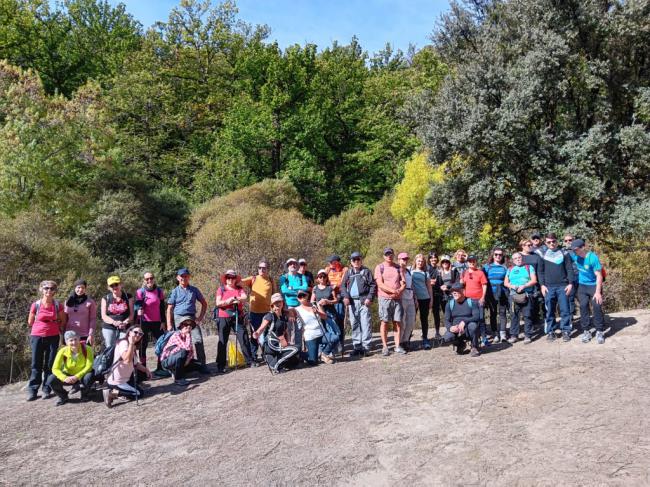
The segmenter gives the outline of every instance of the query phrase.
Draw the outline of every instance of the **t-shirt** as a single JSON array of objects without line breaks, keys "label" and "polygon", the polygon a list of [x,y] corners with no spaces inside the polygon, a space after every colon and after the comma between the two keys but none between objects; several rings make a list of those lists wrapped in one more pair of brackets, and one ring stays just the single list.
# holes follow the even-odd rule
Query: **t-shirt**
[{"label": "t-shirt", "polygon": [[[36,314],[36,302],[33,302],[30,308],[30,313],[35,314],[35,319],[31,329],[31,336],[46,337],[56,336],[60,334],[58,318],[56,311],[57,305],[54,302],[48,305],[44,305],[41,301],[38,312]],[[62,305],[60,304],[58,306],[62,310]]]},{"label": "t-shirt", "polygon": [[[395,290],[399,289],[404,279],[403,274],[400,267],[396,265],[391,265],[384,263],[376,266],[374,272],[375,280],[379,283],[383,281],[384,285]],[[378,296],[383,298],[392,299],[391,297],[378,286]]]},{"label": "t-shirt", "polygon": [[81,337],[86,337],[92,334],[96,325],[96,319],[97,309],[95,301],[88,297],[84,302],[76,306],[70,307],[66,304],[64,307],[64,311],[67,316],[66,331],[74,331]]},{"label": "t-shirt", "polygon": [[301,307],[295,308],[303,322],[304,326],[303,332],[303,336],[306,341],[315,339],[319,337],[324,336],[318,318],[316,318],[315,314],[306,310]]},{"label": "t-shirt", "polygon": [[161,312],[161,303],[165,298],[164,291],[157,287],[150,290],[146,288],[140,289],[136,292],[136,300],[143,302],[143,313],[142,315],[143,321],[152,322],[158,322],[162,321]]},{"label": "t-shirt", "polygon": [[[322,299],[333,300],[333,291],[332,286],[328,285],[321,290],[317,284],[313,289],[314,294],[317,302],[318,302]],[[329,314],[333,314],[335,311],[334,305],[328,304],[322,308]]]},{"label": "t-shirt", "polygon": [[429,275],[426,271],[422,270],[415,269],[411,271],[412,285],[415,292],[416,298],[419,300],[429,299],[429,294],[428,290],[429,284]]},{"label": "t-shirt", "polygon": [[295,307],[299,305],[299,302],[297,298],[297,291],[308,291],[308,280],[304,275],[296,273],[296,274],[287,273],[281,276],[279,281],[280,283],[280,289],[283,296],[288,307]]},{"label": "t-shirt", "polygon": [[[520,266],[514,266],[508,271],[507,276],[509,280],[511,285],[517,287],[522,286],[529,282],[532,276],[536,274],[534,266],[528,264]],[[530,293],[534,291],[535,286],[532,286],[525,288],[525,292]]]},{"label": "t-shirt", "polygon": [[196,301],[204,299],[202,294],[199,289],[191,285],[186,288],[184,288],[180,285],[173,289],[168,298],[167,303],[174,306],[173,313],[176,316],[196,316]]},{"label": "t-shirt", "polygon": [[140,363],[137,348],[134,355],[134,359],[130,361],[119,360],[122,355],[128,348],[128,339],[121,339],[116,346],[113,364],[116,364],[108,378],[108,383],[112,385],[118,385],[127,383],[133,374],[134,369],[134,365]]},{"label": "t-shirt", "polygon": [[[245,294],[243,289],[240,288],[230,289],[224,286],[220,286],[216,292],[216,296],[220,297],[222,301],[226,301],[233,297],[239,297]],[[232,305],[227,308],[218,307],[218,318],[229,318],[235,316],[234,309],[234,305]],[[238,306],[240,317],[243,312],[243,301],[239,301]]]},{"label": "t-shirt", "polygon": [[411,271],[407,269],[403,271],[405,284],[405,288],[401,295],[401,301],[412,301],[414,296],[412,280],[412,276]]},{"label": "t-shirt", "polygon": [[271,297],[274,291],[274,285],[272,279],[258,275],[241,280],[243,284],[250,287],[250,311],[253,313],[266,313],[270,310],[271,304]]},{"label": "t-shirt", "polygon": [[288,328],[286,316],[278,317],[275,313],[269,312],[262,319],[269,321],[268,329],[270,330],[273,326],[273,332],[277,337],[284,335]]},{"label": "t-shirt", "polygon": [[499,296],[503,288],[504,279],[506,275],[508,270],[506,266],[502,264],[491,263],[486,265],[485,265],[483,269],[487,276],[492,292],[494,296]]},{"label": "t-shirt", "polygon": [[572,260],[575,262],[578,270],[578,283],[584,285],[591,286],[595,286],[597,282],[595,271],[602,271],[602,266],[596,253],[589,251],[584,258],[578,256],[573,253],[571,255]]},{"label": "t-shirt", "polygon": [[[119,321],[123,321],[129,318],[130,311],[129,300],[132,297],[127,293],[122,291],[119,301],[115,299],[112,293],[107,294],[104,298],[106,302],[106,313],[112,320]],[[110,329],[116,328],[111,323],[103,322],[103,328]]]},{"label": "t-shirt", "polygon": [[477,300],[483,297],[483,285],[487,285],[488,281],[485,274],[481,269],[473,270],[469,268],[462,274],[462,279],[465,285],[465,297]]}]

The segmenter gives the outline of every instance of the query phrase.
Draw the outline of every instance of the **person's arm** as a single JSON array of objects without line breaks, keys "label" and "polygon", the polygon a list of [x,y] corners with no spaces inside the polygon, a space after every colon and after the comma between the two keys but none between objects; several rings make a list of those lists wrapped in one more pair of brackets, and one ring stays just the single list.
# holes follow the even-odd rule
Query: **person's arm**
[{"label": "person's arm", "polygon": [[534,271],[534,269],[531,265],[530,269],[530,273],[529,280],[522,288],[533,287],[537,284],[537,277]]},{"label": "person's arm", "polygon": [[97,308],[96,303],[93,299],[88,307],[88,314],[89,312],[88,321],[88,336],[87,343],[93,346],[94,340],[94,334],[96,326]]},{"label": "person's arm", "polygon": [[345,304],[349,306],[349,295],[347,289],[347,287],[349,279],[349,275],[350,273],[348,269],[344,274],[342,279],[341,281],[340,290],[340,294],[343,299]]},{"label": "person's arm", "polygon": [[381,290],[389,295],[393,295],[395,292],[395,290],[386,286],[382,275],[379,268],[377,268],[375,272],[375,278],[376,284],[379,290]]},{"label": "person's arm", "polygon": [[250,288],[252,287],[253,276],[248,276],[250,277],[242,278],[241,281],[242,285],[243,285]]},{"label": "person's arm", "polygon": [[316,304],[317,298],[316,300],[316,295],[314,291],[313,289],[310,297],[310,301],[312,304]]},{"label": "person's arm", "polygon": [[365,301],[366,306],[370,305],[376,295],[377,291],[377,285],[371,273],[368,268],[367,273],[367,277],[366,279],[369,290],[367,295],[366,302]]},{"label": "person's arm", "polygon": [[67,315],[65,312],[64,306],[59,306],[59,310],[58,312],[57,319],[59,323],[59,328],[61,333],[64,333],[67,322]]},{"label": "person's arm", "polygon": [[173,317],[173,313],[174,305],[172,304],[168,304],[167,306],[166,313],[167,331],[171,331],[173,328],[174,324]]},{"label": "person's arm", "polygon": [[320,318],[325,319],[329,316],[323,310],[323,308],[321,304],[317,304],[317,307],[313,308],[312,308],[316,314],[317,313]]},{"label": "person's arm", "polygon": [[133,297],[132,297],[128,299],[129,312],[129,316],[126,324],[134,324],[134,305],[135,301]]},{"label": "person's arm", "polygon": [[546,282],[545,277],[545,262],[543,258],[538,258],[538,268],[537,270],[538,280],[540,284],[541,291],[544,297],[547,294],[548,290],[546,286],[545,285]]},{"label": "person's arm", "polygon": [[482,295],[479,301],[481,301],[480,302],[482,306],[485,302],[485,300],[487,292],[487,288],[488,284],[487,283],[487,279],[485,279],[485,281],[482,285]]},{"label": "person's arm", "polygon": [[594,271],[596,278],[596,290],[593,297],[594,301],[601,306],[603,301],[602,294],[602,285],[603,283],[602,266],[601,269]]},{"label": "person's arm", "polygon": [[[54,362],[52,366],[52,372],[56,378],[63,382],[65,382],[68,377],[68,375],[64,373],[63,369],[64,363],[63,355],[64,351],[67,347],[60,347],[55,357]],[[92,367],[92,360],[91,365]]]},{"label": "person's arm", "polygon": [[397,297],[400,297],[403,292],[406,288],[406,281],[404,271],[401,266],[400,266],[398,270],[400,277],[400,286],[395,293]]},{"label": "person's arm", "polygon": [[201,310],[197,319],[197,322],[200,323],[202,322],[205,316],[206,312],[207,312],[208,304],[205,298],[201,295],[196,299],[198,300],[201,305]]},{"label": "person's arm", "polygon": [[233,297],[227,299],[223,299],[223,294],[220,287],[217,291],[216,294],[216,298],[215,303],[218,308],[226,308],[230,307],[234,303],[236,299]]},{"label": "person's arm", "polygon": [[35,319],[36,315],[35,310],[35,306],[33,303],[31,306],[30,304],[30,309],[28,317],[28,324],[31,328],[33,326]]},{"label": "person's arm", "polygon": [[[93,351],[91,346],[87,346],[83,343],[79,346],[86,347],[86,361],[83,369],[76,374],[75,375],[80,381],[84,376],[92,370],[94,357]],[[83,353],[83,350],[80,352]]]},{"label": "person's arm", "polygon": [[338,303],[338,296],[337,292],[333,287],[332,289],[332,298],[333,299],[329,300],[329,304],[334,305]]},{"label": "person's arm", "polygon": [[573,266],[573,262],[569,255],[565,254],[563,262],[568,281],[568,285],[565,288],[565,293],[568,297],[570,295],[573,287],[574,277]]},{"label": "person's arm", "polygon": [[445,321],[445,326],[449,331],[451,328],[453,323],[453,319],[450,304],[451,300],[448,300],[445,307],[444,317]]},{"label": "person's arm", "polygon": [[297,294],[296,291],[289,286],[289,281],[287,276],[283,275],[280,278],[280,286],[281,292],[285,297],[296,297]]},{"label": "person's arm", "polygon": [[302,275],[301,274],[300,283],[297,287],[296,290],[308,291],[309,287],[309,280],[306,276]]},{"label": "person's arm", "polygon": [[266,329],[270,322],[268,319],[263,319],[261,324],[256,331],[253,332],[252,337],[256,339],[263,334],[264,330]]},{"label": "person's arm", "polygon": [[108,316],[107,311],[107,303],[105,298],[102,298],[101,305],[101,315],[103,322],[113,326],[114,327],[116,327],[117,323],[115,319],[114,321],[111,317]]}]

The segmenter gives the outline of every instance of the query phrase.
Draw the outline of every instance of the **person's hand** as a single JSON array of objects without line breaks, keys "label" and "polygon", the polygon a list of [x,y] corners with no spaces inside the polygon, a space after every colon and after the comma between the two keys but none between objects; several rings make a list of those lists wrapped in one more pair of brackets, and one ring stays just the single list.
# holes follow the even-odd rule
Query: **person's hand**
[{"label": "person's hand", "polygon": [[350,305],[350,301],[349,298],[344,298],[343,301],[345,305],[345,306],[349,306]]},{"label": "person's hand", "polygon": [[456,325],[450,327],[450,331],[453,333],[459,333],[459,327]]},{"label": "person's hand", "polygon": [[321,299],[318,301],[318,305],[321,306],[323,306],[329,304],[329,300],[325,299]]},{"label": "person's hand", "polygon": [[75,384],[79,380],[76,376],[72,375],[73,376],[69,376],[65,379],[64,383],[69,384]]},{"label": "person's hand", "polygon": [[132,333],[128,335],[128,342],[130,345],[135,344],[135,337]]},{"label": "person's hand", "polygon": [[460,322],[458,326],[459,330],[459,333],[464,333],[465,326],[465,322]]},{"label": "person's hand", "polygon": [[255,331],[252,333],[252,337],[256,339],[259,337],[259,333],[256,331]]},{"label": "person's hand", "polygon": [[443,285],[440,286],[441,290],[446,291],[448,290],[448,286],[443,284]]},{"label": "person's hand", "polygon": [[479,300],[479,304],[482,306],[484,306],[485,302],[485,298],[483,297],[482,296]]},{"label": "person's hand", "polygon": [[568,297],[570,295],[573,288],[572,284],[568,284],[565,288],[565,293]]},{"label": "person's hand", "polygon": [[151,371],[147,368],[145,368],[145,372],[148,379],[151,380],[153,377],[153,375]]},{"label": "person's hand", "polygon": [[90,346],[92,346],[94,343],[94,339],[92,335],[89,335],[86,340],[86,344]]},{"label": "person's hand", "polygon": [[602,295],[602,293],[595,293],[593,297],[593,299],[597,304],[602,305],[603,300]]},{"label": "person's hand", "polygon": [[370,299],[366,299],[364,302],[365,307],[366,306],[370,306],[371,305],[371,301]]},{"label": "person's hand", "polygon": [[548,292],[548,288],[546,286],[542,285],[541,288],[542,295],[545,297]]}]

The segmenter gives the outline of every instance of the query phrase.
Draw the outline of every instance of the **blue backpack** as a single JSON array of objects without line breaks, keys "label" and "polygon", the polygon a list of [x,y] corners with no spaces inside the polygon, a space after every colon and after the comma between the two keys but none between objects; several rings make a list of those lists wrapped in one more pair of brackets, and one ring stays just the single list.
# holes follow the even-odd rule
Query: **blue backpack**
[{"label": "blue backpack", "polygon": [[177,331],[167,331],[164,335],[160,336],[156,342],[154,350],[157,357],[161,357],[163,351],[167,343],[173,334],[177,333]]},{"label": "blue backpack", "polygon": [[[451,310],[453,310],[455,305],[456,300],[455,299],[451,299],[449,302],[450,311]],[[466,302],[467,301],[470,308],[473,308],[473,300],[470,298],[466,298]]]}]

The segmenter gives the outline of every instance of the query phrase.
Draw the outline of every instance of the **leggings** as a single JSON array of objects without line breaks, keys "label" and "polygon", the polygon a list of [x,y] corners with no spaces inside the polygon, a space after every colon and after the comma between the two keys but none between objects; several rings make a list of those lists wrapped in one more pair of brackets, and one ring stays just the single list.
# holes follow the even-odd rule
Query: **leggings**
[{"label": "leggings", "polygon": [[[159,337],[162,336],[163,332],[161,329],[161,322],[152,322],[142,321],[142,329],[144,334],[141,341],[140,354],[140,359],[144,366],[147,361],[146,352],[147,348],[150,342],[150,337],[152,338],[152,342],[155,344]],[[158,368],[160,368],[160,360],[158,359]]]},{"label": "leggings", "polygon": [[428,331],[429,327],[428,320],[429,312],[430,298],[425,299],[418,299],[418,304],[423,341],[428,340]]},{"label": "leggings", "polygon": [[439,334],[441,323],[441,313],[444,317],[445,307],[445,302],[443,299],[441,294],[437,294],[433,293],[433,300],[432,311],[436,333]]}]

